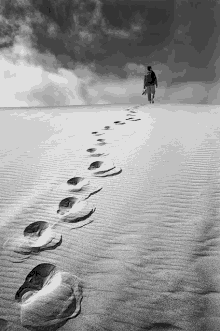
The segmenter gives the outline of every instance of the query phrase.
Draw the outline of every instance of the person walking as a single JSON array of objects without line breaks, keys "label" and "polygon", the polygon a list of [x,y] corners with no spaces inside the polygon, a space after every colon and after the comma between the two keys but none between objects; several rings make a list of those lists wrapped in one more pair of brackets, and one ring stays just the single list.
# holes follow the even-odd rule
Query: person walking
[{"label": "person walking", "polygon": [[155,84],[157,88],[158,87],[157,78],[154,71],[153,71],[151,66],[148,66],[147,69],[147,73],[144,77],[144,89],[142,95],[148,95],[148,100],[150,103],[154,103],[155,91]]}]

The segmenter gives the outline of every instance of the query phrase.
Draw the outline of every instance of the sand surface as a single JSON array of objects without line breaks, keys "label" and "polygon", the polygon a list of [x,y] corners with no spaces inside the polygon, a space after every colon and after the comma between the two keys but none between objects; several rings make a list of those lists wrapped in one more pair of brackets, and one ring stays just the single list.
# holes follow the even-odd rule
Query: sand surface
[{"label": "sand surface", "polygon": [[27,109],[0,109],[0,209],[0,246],[0,330],[56,330],[71,331],[112,330],[128,331],[145,330],[220,330],[220,239],[219,207],[220,123],[219,106],[155,105],[104,105]]}]

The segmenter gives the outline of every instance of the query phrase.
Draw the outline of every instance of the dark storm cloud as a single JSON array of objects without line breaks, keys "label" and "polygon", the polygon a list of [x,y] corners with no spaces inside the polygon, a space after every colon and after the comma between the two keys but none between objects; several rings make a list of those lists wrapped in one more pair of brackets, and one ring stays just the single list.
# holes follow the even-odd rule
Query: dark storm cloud
[{"label": "dark storm cloud", "polygon": [[[173,0],[156,1],[99,1],[92,0],[88,1],[48,0],[27,1],[9,0],[5,5],[4,15],[8,17],[16,16],[25,16],[31,18],[29,21],[33,32],[32,39],[34,45],[41,51],[48,50],[55,55],[64,54],[71,56],[73,60],[84,63],[94,62],[101,65],[115,65],[116,57],[119,62],[119,66],[124,66],[128,60],[139,60],[140,62],[150,54],[157,48],[160,49],[167,41],[170,37],[170,33],[174,17],[174,12]],[[123,73],[119,72],[119,76]]]},{"label": "dark storm cloud", "polygon": [[219,51],[218,38],[220,25],[218,17],[220,13],[220,5],[215,1],[184,1],[180,0],[176,2],[174,21],[175,31],[173,40],[170,46],[175,52],[175,57],[171,60],[175,63],[186,62],[192,69],[184,79],[188,79],[211,82],[216,79],[215,74],[214,62],[212,58],[213,54]]}]

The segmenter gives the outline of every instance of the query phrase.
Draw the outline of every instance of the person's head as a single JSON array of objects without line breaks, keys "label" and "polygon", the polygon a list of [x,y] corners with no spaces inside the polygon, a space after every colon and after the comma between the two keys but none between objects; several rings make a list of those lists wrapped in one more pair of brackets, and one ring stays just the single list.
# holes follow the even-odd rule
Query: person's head
[{"label": "person's head", "polygon": [[150,71],[152,70],[152,67],[151,66],[147,66],[147,70]]}]

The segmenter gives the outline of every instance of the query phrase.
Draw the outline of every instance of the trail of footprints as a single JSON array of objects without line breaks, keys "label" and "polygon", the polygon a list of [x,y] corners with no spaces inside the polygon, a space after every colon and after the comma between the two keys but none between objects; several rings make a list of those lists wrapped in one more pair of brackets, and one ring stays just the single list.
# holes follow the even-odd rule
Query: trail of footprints
[{"label": "trail of footprints", "polygon": [[[83,298],[82,284],[78,278],[70,273],[58,270],[56,266],[48,263],[43,263],[38,265],[30,271],[23,283],[17,291],[15,295],[15,300],[20,306],[20,316],[21,324],[25,327],[32,328],[47,327],[53,325],[59,325],[78,315],[80,311],[82,296]],[[99,192],[103,187],[91,188],[90,181],[88,178],[78,176],[70,179],[65,183],[61,185],[63,189],[69,192],[69,196],[60,201],[57,212],[58,221],[52,225],[44,221],[40,221],[32,223],[26,227],[20,237],[15,236],[7,240],[4,244],[4,249],[11,254],[11,261],[18,264],[31,256],[38,254],[44,250],[54,249],[62,244],[62,235],[56,231],[56,225],[65,222],[69,224],[71,228],[76,228],[84,226],[92,222],[88,220],[94,212],[96,208],[87,201],[90,196]],[[94,157],[98,159],[90,163],[87,168],[93,177],[108,177],[117,175],[121,173],[122,169],[109,160],[103,158],[109,154],[98,150],[94,146],[86,150],[89,157]],[[141,120],[135,117],[138,106],[135,107],[126,109],[128,112],[126,120],[135,121]],[[107,143],[104,138],[98,138],[96,145],[106,145]],[[103,132],[93,131],[92,136],[104,136]],[[124,125],[127,123],[120,121],[115,121],[114,125]],[[105,126],[103,130],[112,130],[111,126]],[[6,321],[1,319],[0,324],[5,325]]]}]

